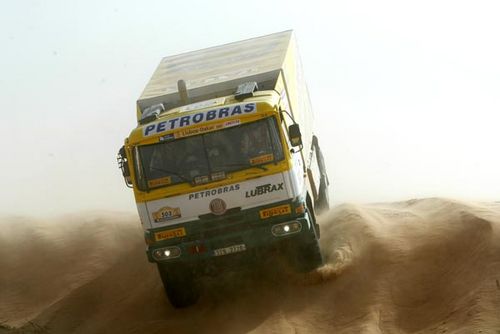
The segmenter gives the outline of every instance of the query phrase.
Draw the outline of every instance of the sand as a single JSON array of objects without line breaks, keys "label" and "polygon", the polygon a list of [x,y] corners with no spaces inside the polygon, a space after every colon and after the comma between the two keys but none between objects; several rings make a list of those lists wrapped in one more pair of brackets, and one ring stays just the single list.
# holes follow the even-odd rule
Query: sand
[{"label": "sand", "polygon": [[21,217],[2,217],[0,223],[0,333],[320,333],[500,333],[500,203],[467,203],[445,199],[434,198],[402,202],[365,205],[339,205],[321,219],[322,236],[321,245],[328,264],[309,274],[295,274],[278,265],[236,272],[204,281],[206,291],[197,305],[186,309],[173,309],[166,299],[155,266],[146,261],[141,227],[136,215],[117,213],[89,212],[66,216],[50,221]]}]

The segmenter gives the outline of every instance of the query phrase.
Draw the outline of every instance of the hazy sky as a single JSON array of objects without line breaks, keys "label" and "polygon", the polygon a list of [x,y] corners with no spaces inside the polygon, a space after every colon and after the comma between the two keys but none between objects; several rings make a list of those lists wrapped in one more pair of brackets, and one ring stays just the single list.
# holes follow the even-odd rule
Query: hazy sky
[{"label": "hazy sky", "polygon": [[136,210],[131,190],[125,187],[115,161],[116,153],[135,123],[135,102],[162,57],[289,29],[296,32],[315,113],[320,140],[326,152],[335,203],[393,201],[419,197],[442,196],[476,200],[500,200],[500,42],[500,3],[495,1],[271,1],[3,1],[0,13],[0,130],[2,142],[0,212],[35,216],[87,209]]}]

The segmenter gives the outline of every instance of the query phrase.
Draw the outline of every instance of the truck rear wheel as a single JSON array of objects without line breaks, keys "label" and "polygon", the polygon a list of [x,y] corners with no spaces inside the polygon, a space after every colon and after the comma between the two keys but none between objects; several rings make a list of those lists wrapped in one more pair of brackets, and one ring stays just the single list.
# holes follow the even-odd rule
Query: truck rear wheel
[{"label": "truck rear wheel", "polygon": [[318,215],[321,215],[329,210],[329,196],[328,191],[329,181],[326,170],[326,167],[323,155],[319,145],[318,138],[315,136],[313,136],[313,146],[315,147],[316,153],[317,162],[319,169],[321,175],[319,184],[317,197],[315,201],[315,205],[314,207]]},{"label": "truck rear wheel", "polygon": [[198,283],[190,270],[181,265],[169,265],[158,263],[158,270],[167,296],[171,304],[176,308],[183,308],[195,304],[200,296],[200,288]]}]

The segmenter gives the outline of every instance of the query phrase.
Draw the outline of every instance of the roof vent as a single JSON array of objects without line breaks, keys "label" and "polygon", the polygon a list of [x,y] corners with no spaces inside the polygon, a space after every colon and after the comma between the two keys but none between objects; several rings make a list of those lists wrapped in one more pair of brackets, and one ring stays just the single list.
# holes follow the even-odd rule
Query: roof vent
[{"label": "roof vent", "polygon": [[140,124],[144,124],[148,123],[157,119],[161,113],[165,111],[165,108],[162,102],[161,104],[156,104],[149,107],[145,108],[142,114],[141,118],[139,122]]},{"label": "roof vent", "polygon": [[236,100],[241,101],[249,97],[253,97],[253,93],[258,90],[258,87],[257,82],[245,82],[247,83],[239,84],[235,94],[235,98]]}]

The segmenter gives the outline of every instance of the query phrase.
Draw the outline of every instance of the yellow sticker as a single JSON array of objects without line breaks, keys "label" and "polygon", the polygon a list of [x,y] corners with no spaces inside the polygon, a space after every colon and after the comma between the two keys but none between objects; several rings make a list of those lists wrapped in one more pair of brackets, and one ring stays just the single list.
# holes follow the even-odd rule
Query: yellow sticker
[{"label": "yellow sticker", "polygon": [[235,120],[230,120],[223,123],[205,125],[193,128],[182,129],[174,133],[174,136],[176,139],[200,134],[214,131],[222,129],[239,125],[242,122],[238,119],[233,119]]},{"label": "yellow sticker", "polygon": [[261,155],[250,159],[250,164],[253,165],[263,164],[264,163],[273,161],[274,157],[273,154],[264,154],[266,155]]},{"label": "yellow sticker", "polygon": [[209,124],[211,125],[206,125],[194,128],[189,129],[183,129],[179,131],[175,132],[174,136],[176,137],[174,138],[181,138],[185,137],[213,131],[220,129],[224,127],[223,124]]},{"label": "yellow sticker", "polygon": [[169,176],[165,177],[155,179],[148,181],[148,185],[150,188],[155,187],[167,185],[171,184],[171,177]]},{"label": "yellow sticker", "polygon": [[179,228],[168,230],[157,232],[155,234],[155,240],[158,241],[170,239],[180,237],[186,236],[186,232],[184,227],[180,228]]},{"label": "yellow sticker", "polygon": [[275,216],[285,215],[291,213],[291,207],[288,203],[287,205],[283,205],[267,209],[261,210],[260,209],[259,213],[261,219],[266,219]]},{"label": "yellow sticker", "polygon": [[153,218],[156,223],[175,219],[181,217],[181,213],[180,208],[164,207],[163,207],[157,211],[152,213]]}]

